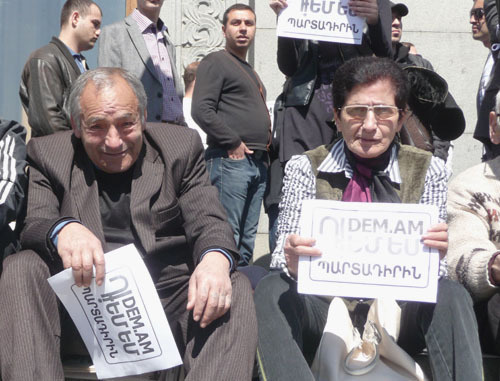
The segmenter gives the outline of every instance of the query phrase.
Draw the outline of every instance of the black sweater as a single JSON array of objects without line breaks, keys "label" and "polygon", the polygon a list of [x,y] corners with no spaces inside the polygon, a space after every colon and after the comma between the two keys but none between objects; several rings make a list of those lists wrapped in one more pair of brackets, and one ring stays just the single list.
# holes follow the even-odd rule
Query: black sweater
[{"label": "black sweater", "polygon": [[[265,150],[270,136],[270,117],[264,100],[265,90],[257,75],[248,63],[224,51],[220,51],[207,55],[198,67],[192,103],[192,116],[195,121],[207,134],[207,143],[209,147],[216,147],[226,149],[233,149],[239,146],[242,141],[251,149]],[[262,86],[263,96],[259,91],[259,82]]]}]

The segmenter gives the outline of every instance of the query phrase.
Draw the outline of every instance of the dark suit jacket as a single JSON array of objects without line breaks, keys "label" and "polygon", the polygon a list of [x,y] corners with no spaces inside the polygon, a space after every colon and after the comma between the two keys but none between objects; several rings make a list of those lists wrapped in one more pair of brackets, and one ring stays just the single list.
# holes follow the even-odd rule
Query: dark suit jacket
[{"label": "dark suit jacket", "polygon": [[[163,88],[143,37],[135,20],[130,15],[124,19],[103,28],[102,32],[99,39],[99,47],[98,66],[103,67],[120,67],[129,71],[138,77],[142,82],[148,97],[147,117],[150,122],[160,122],[163,110]],[[183,97],[183,86],[180,80],[176,67],[175,47],[169,38],[167,32],[164,35],[167,51],[170,59],[175,88],[180,99]]]},{"label": "dark suit jacket", "polygon": [[[139,241],[135,244],[143,254],[147,264],[153,272],[172,266],[183,274],[183,278],[192,272],[202,253],[211,248],[223,248],[233,255],[236,264],[238,257],[232,231],[226,220],[226,214],[218,199],[217,189],[211,185],[206,170],[201,141],[196,131],[181,126],[159,124],[146,128],[143,148],[135,165],[131,191],[131,221]],[[59,257],[48,237],[49,231],[62,219],[69,217],[78,219],[97,236],[106,248],[99,209],[98,188],[94,176],[93,164],[87,156],[79,139],[69,132],[33,139],[28,143],[29,182],[26,224],[21,236],[21,243],[24,249],[33,249],[50,264],[60,265]],[[161,274],[152,274],[155,282]]]}]

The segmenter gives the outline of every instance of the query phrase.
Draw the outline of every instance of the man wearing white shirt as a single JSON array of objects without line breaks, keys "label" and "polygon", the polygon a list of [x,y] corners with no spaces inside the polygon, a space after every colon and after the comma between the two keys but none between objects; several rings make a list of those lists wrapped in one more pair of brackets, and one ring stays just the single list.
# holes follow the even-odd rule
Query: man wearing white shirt
[{"label": "man wearing white shirt", "polygon": [[168,36],[168,30],[164,23],[159,16],[164,0],[138,0],[136,9],[126,18],[103,29],[99,46],[98,66],[120,67],[129,71],[141,80],[148,96],[147,117],[147,122],[169,122],[184,124],[182,105],[183,88],[175,66],[175,48]]}]

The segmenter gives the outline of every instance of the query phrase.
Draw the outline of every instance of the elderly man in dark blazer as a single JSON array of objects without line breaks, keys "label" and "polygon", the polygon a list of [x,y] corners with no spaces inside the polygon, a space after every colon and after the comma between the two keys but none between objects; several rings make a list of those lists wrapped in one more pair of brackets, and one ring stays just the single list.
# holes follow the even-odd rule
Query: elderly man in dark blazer
[{"label": "elderly man in dark blazer", "polygon": [[142,84],[131,74],[120,68],[102,68],[82,74],[73,86],[69,100],[73,131],[30,140],[27,158],[30,166],[26,225],[21,236],[24,251],[11,256],[4,263],[4,272],[0,281],[0,338],[0,367],[2,380],[63,380],[60,351],[64,356],[68,337],[64,327],[65,313],[45,279],[64,268],[72,268],[76,285],[90,285],[94,266],[96,284],[101,284],[105,277],[105,251],[133,242],[142,254],[155,284],[184,362],[187,380],[250,380],[256,345],[256,321],[250,286],[246,278],[233,270],[238,258],[232,232],[217,196],[217,190],[211,186],[206,172],[201,141],[196,131],[177,126],[165,125],[145,127],[146,97]]},{"label": "elderly man in dark blazer", "polygon": [[104,28],[100,38],[99,47],[98,66],[120,67],[130,71],[140,79],[148,96],[148,110],[147,121],[152,122],[168,121],[178,123],[184,123],[182,107],[183,87],[176,68],[175,46],[169,38],[167,28],[159,16],[164,0],[138,0],[136,9],[126,18]]}]

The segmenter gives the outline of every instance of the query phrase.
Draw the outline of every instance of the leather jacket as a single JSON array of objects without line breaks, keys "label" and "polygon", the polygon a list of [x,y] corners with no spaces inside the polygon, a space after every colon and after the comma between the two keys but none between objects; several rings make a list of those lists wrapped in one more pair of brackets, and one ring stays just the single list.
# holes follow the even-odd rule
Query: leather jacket
[{"label": "leather jacket", "polygon": [[[308,105],[312,97],[317,77],[318,63],[319,58],[318,51],[319,46],[318,41],[278,37],[278,64],[280,71],[288,77],[284,87],[284,101],[285,107],[303,106]],[[362,45],[338,44],[339,52],[342,62],[358,56],[366,56],[374,54],[381,57],[392,57],[391,29],[392,17],[391,9],[388,0],[378,0],[379,14],[379,21],[377,25],[368,26],[368,33],[363,36]]]},{"label": "leather jacket", "polygon": [[54,36],[49,44],[42,47],[31,54],[23,69],[19,93],[22,104],[27,114],[33,137],[47,135],[60,130],[67,130],[71,128],[70,121],[65,110],[65,102],[72,84],[81,73],[72,55],[64,43]]}]

